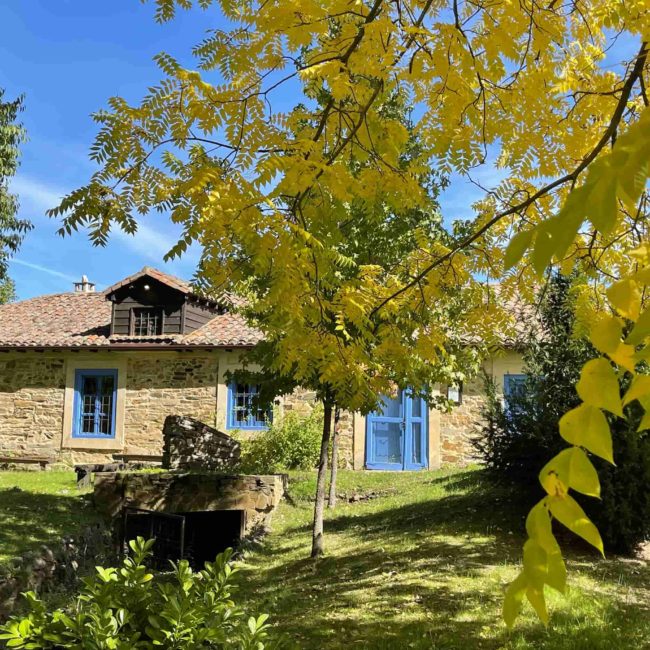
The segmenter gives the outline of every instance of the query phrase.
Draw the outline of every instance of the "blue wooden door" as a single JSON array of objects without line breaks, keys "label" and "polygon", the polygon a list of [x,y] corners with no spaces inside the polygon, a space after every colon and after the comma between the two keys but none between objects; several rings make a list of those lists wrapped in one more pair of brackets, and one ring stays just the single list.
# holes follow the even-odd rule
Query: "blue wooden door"
[{"label": "blue wooden door", "polygon": [[400,391],[395,395],[382,397],[382,408],[367,417],[366,446],[366,465],[367,469],[404,470],[426,469],[427,465],[427,413],[425,401],[419,398],[413,398],[408,391]]}]

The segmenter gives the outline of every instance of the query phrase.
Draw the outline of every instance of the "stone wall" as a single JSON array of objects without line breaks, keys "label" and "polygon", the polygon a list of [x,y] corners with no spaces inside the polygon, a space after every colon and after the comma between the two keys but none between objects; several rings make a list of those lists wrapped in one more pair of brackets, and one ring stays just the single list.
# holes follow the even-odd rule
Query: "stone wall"
[{"label": "stone wall", "polygon": [[479,435],[484,422],[482,411],[485,404],[485,397],[481,380],[474,379],[463,386],[463,391],[461,404],[453,407],[449,413],[440,413],[440,448],[441,460],[442,464],[465,465],[476,461],[475,451],[471,440]]},{"label": "stone wall", "polygon": [[183,416],[169,415],[165,421],[163,431],[164,444],[163,461],[163,468],[171,470],[190,470],[217,471],[233,466],[239,461],[241,454],[241,444],[228,435],[209,426],[193,418]]},{"label": "stone wall", "polygon": [[200,356],[195,353],[175,355],[158,355],[150,353],[135,355],[128,360],[124,439],[125,443],[125,453],[162,454],[163,446],[162,432],[165,419],[170,415],[185,415],[193,417],[211,426],[215,424],[218,362],[216,356],[208,354]]},{"label": "stone wall", "polygon": [[63,411],[65,380],[65,366],[63,358],[51,358],[38,353],[26,353],[16,355],[4,354],[0,356],[0,456],[54,456],[60,445]]},{"label": "stone wall", "polygon": [[[194,417],[209,425],[215,425],[216,407],[218,356],[211,353],[134,353],[114,352],[109,355],[65,352],[13,352],[0,354],[0,456],[45,456],[67,464],[110,462],[114,451],[130,454],[161,455],[163,447],[162,431],[165,418],[172,413]],[[117,359],[126,359],[126,388],[124,398],[124,444],[115,450],[92,449],[93,440],[78,440],[69,448],[62,449],[67,364],[83,369],[85,357],[108,368],[114,367]]]},{"label": "stone wall", "polygon": [[94,489],[94,502],[97,509],[107,520],[114,521],[120,517],[124,507],[129,506],[158,512],[175,513],[204,512],[230,510],[240,510],[246,512],[244,536],[269,528],[272,514],[284,495],[286,480],[285,475],[222,475],[207,473],[139,473],[119,472],[97,474]]}]

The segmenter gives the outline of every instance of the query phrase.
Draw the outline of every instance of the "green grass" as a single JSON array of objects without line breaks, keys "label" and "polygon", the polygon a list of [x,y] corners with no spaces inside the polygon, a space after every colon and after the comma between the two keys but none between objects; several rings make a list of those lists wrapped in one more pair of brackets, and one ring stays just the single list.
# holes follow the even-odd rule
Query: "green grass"
[{"label": "green grass", "polygon": [[83,492],[77,491],[74,471],[1,471],[0,476],[0,562],[37,548],[44,544],[56,544],[63,536],[74,535],[87,524],[97,521],[87,490]]},{"label": "green grass", "polygon": [[250,612],[269,612],[275,625],[301,648],[361,648],[384,649],[419,648],[460,649],[491,648],[604,649],[610,650],[650,648],[650,570],[646,562],[613,558],[601,561],[586,549],[574,549],[569,556],[569,588],[566,598],[550,592],[551,623],[546,630],[527,609],[514,630],[509,632],[499,618],[504,587],[516,574],[521,551],[522,516],[511,509],[509,495],[485,484],[480,471],[445,471],[426,473],[378,473],[340,472],[339,491],[347,494],[377,492],[378,498],[354,503],[343,502],[326,515],[326,557],[315,562],[309,558],[314,475],[305,473],[291,475],[290,501],[282,503],[273,519],[273,531],[260,546],[245,552],[240,577],[239,599]]}]

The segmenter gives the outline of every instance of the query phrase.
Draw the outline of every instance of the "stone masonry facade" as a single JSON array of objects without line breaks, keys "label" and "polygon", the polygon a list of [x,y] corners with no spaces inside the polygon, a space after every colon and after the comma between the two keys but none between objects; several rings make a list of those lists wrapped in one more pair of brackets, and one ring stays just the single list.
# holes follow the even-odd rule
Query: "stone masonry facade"
[{"label": "stone masonry facade", "polygon": [[51,455],[52,450],[60,446],[65,384],[65,364],[63,358],[50,358],[37,354],[7,354],[0,355],[0,456],[23,455]]},{"label": "stone masonry facade", "polygon": [[[12,352],[0,354],[0,456],[46,456],[68,464],[112,462],[112,453],[161,455],[163,450],[163,424],[169,415],[190,416],[212,427],[224,422],[225,401],[222,396],[226,389],[219,377],[219,365],[222,358],[218,351],[197,352],[113,352],[100,358],[106,360],[106,367],[120,355],[126,368],[126,382],[124,394],[124,428],[123,443],[115,450],[98,450],[80,440],[69,449],[61,448],[65,402],[67,364],[84,367],[80,355],[72,352]],[[431,420],[430,427],[439,426],[439,463],[444,464],[465,464],[475,459],[471,439],[479,432],[482,424],[481,414],[485,398],[480,380],[473,380],[464,387],[462,403],[450,412],[440,414],[439,425]],[[338,421],[340,466],[350,468],[365,444],[364,426],[354,414],[342,410]],[[300,388],[293,394],[283,398],[277,412],[278,416],[294,412],[306,417],[316,405],[315,393]],[[512,360],[510,371],[516,372],[516,360]]]},{"label": "stone masonry facade", "polygon": [[176,357],[139,355],[128,360],[127,371],[127,391],[125,407],[125,453],[136,454],[162,454],[163,446],[162,430],[166,417],[170,415],[187,415],[210,425],[214,425],[216,418],[218,361],[215,355],[198,356],[194,353]]},{"label": "stone masonry facade", "polygon": [[441,460],[442,464],[465,465],[477,461],[472,441],[480,433],[485,421],[482,414],[486,401],[485,395],[480,380],[474,379],[463,386],[462,402],[447,413],[440,413],[440,438]]}]

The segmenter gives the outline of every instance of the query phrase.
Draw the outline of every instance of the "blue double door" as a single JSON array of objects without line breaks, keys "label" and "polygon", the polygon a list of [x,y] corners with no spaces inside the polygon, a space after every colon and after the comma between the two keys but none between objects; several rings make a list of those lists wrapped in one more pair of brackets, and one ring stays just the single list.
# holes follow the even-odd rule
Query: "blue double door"
[{"label": "blue double door", "polygon": [[425,469],[427,465],[427,409],[425,400],[413,397],[410,391],[404,390],[393,396],[382,397],[382,409],[370,414],[366,420],[366,468],[371,469],[398,470],[412,470]]}]

